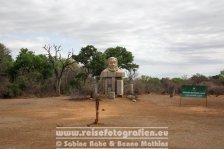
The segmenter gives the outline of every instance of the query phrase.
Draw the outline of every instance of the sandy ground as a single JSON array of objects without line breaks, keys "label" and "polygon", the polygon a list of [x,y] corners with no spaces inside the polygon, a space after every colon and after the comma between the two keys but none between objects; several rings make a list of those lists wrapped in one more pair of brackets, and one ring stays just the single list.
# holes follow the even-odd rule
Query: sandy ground
[{"label": "sandy ground", "polygon": [[[124,98],[119,98],[115,100],[103,99],[100,103],[100,126],[109,127],[117,126],[122,127],[132,126],[157,127],[168,127],[169,133],[169,149],[219,149],[224,148],[224,96],[217,97],[211,96],[208,97],[208,107],[205,107],[205,99],[183,99],[181,108],[179,105],[179,97],[170,98],[166,95],[142,95],[136,103]],[[62,97],[42,98],[20,99],[4,99],[0,100],[0,149],[51,149],[55,148],[55,132],[57,126],[69,127],[78,126],[85,126],[95,120],[95,101],[91,100],[79,101],[70,100],[70,97]]]}]

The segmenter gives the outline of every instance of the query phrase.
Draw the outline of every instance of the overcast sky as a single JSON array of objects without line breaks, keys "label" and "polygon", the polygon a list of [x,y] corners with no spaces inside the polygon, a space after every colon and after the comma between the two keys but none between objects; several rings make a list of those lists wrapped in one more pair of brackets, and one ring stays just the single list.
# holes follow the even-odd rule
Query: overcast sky
[{"label": "overcast sky", "polygon": [[219,74],[220,71],[224,69],[224,0],[127,0],[0,0],[0,42],[9,48],[14,58],[19,53],[20,48],[27,48],[33,51],[37,54],[45,52],[42,47],[46,44],[51,44],[62,45],[64,55],[73,49],[74,53],[78,53],[83,46],[90,45],[94,45],[98,50],[103,51],[107,48],[111,47],[122,46],[133,53],[135,62],[141,66],[138,71],[141,76],[143,74],[155,77],[179,77],[185,75],[189,77],[193,74],[200,73],[209,76]]}]

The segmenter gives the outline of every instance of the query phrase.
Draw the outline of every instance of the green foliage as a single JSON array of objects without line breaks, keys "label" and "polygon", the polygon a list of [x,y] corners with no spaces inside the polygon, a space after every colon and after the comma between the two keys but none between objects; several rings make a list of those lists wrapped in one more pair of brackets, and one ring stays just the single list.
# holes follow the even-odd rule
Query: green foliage
[{"label": "green foliage", "polygon": [[14,81],[14,85],[15,84],[22,90],[26,90],[24,89],[30,88],[28,87],[33,85],[31,84],[30,83],[29,78],[26,76],[20,75],[22,76],[18,76],[18,78]]},{"label": "green foliage", "polygon": [[224,82],[224,76],[222,76],[220,75],[218,79],[223,82]]},{"label": "green foliage", "polygon": [[76,61],[81,63],[87,68],[91,67],[91,63],[95,54],[96,54],[97,50],[94,46],[90,45],[86,45],[88,46],[81,48],[81,50],[79,54],[78,55],[74,55],[73,57]]},{"label": "green foliage", "polygon": [[141,79],[144,83],[156,85],[156,86],[160,85],[160,79],[158,78],[154,78],[146,75],[142,75],[141,78]]},{"label": "green foliage", "polygon": [[31,79],[35,81],[38,81],[46,79],[52,76],[53,72],[53,69],[49,63],[47,57],[44,55],[36,55],[31,51],[30,51],[27,49],[21,49],[20,53],[19,54],[16,58],[16,60],[10,72],[11,72],[11,75],[14,79],[21,75],[26,76]]},{"label": "green foliage", "polygon": [[151,78],[150,82],[148,83],[154,84],[152,85],[159,86],[161,84],[160,81],[160,79],[158,78]]},{"label": "green foliage", "polygon": [[9,84],[11,85],[7,86],[6,91],[5,89],[2,96],[5,98],[10,98],[20,96],[22,92],[18,85],[16,84]]},{"label": "green foliage", "polygon": [[10,69],[11,69],[13,62],[13,60],[10,54],[10,50],[7,48],[6,47],[4,44],[0,43],[0,97],[3,97],[9,95],[9,96],[13,94],[11,87],[8,90],[9,83],[10,85],[8,74]]},{"label": "green foliage", "polygon": [[115,57],[118,59],[118,63],[119,67],[125,69],[129,71],[133,71],[135,72],[139,66],[133,63],[133,60],[134,58],[131,52],[127,51],[124,47],[108,48],[104,53],[97,51],[97,50],[94,46],[90,45],[87,46],[82,48],[79,54],[77,55],[73,55],[73,60],[74,58],[77,62],[82,64],[85,71],[86,77],[87,78],[88,76],[92,77],[99,76],[103,69],[104,70],[106,67],[106,60],[110,57]]},{"label": "green foliage", "polygon": [[[99,51],[92,45],[88,45],[82,48],[78,55],[73,55],[71,60],[71,53],[69,53],[67,58],[62,58],[60,54],[60,46],[53,46],[55,55],[51,55],[52,51],[51,50],[52,46],[45,46],[44,49],[48,52],[48,57],[44,55],[37,55],[33,52],[25,48],[21,49],[14,62],[10,54],[10,50],[0,43],[0,97],[10,98],[22,95],[26,95],[26,93],[33,95],[40,94],[46,92],[47,94],[52,90],[56,89],[58,91],[62,90],[63,93],[67,93],[72,90],[78,92],[86,92],[90,93],[92,88],[92,84],[95,78],[99,77],[100,73],[107,67],[106,62],[109,57],[117,57],[119,68],[126,69],[129,73],[128,78],[124,79],[126,90],[127,92],[129,88],[130,79],[134,85],[135,91],[139,93],[148,93],[152,92],[157,93],[167,93],[171,94],[175,92],[180,93],[181,86],[185,84],[204,85],[208,86],[211,94],[219,95],[223,94],[224,84],[224,70],[220,71],[220,74],[209,77],[197,73],[190,78],[184,77],[178,77],[170,79],[166,78],[159,79],[147,75],[143,75],[139,78],[137,78],[137,70],[139,66],[133,63],[134,57],[131,52],[127,51],[126,48],[122,47],[109,48],[103,53]],[[75,61],[82,65],[80,67]],[[12,79],[10,83],[8,76]]]},{"label": "green foliage", "polygon": [[146,93],[155,92],[159,92],[160,90],[161,83],[159,78],[156,78],[145,75],[142,75],[140,79],[142,82],[143,83],[145,84],[145,91]]},{"label": "green foliage", "polygon": [[93,57],[92,64],[91,62],[91,67],[93,71],[92,72],[93,76],[99,76],[102,71],[106,68],[105,57],[105,55],[101,52],[96,52],[96,53]]},{"label": "green foliage", "polygon": [[0,74],[5,73],[7,73],[11,66],[12,66],[13,60],[10,54],[10,53],[9,49],[5,47],[6,46],[1,43],[0,44]]},{"label": "green foliage", "polygon": [[81,81],[78,79],[75,78],[69,82],[71,88],[74,89],[80,89],[81,87]]},{"label": "green foliage", "polygon": [[9,71],[9,74],[11,78],[11,82],[13,83],[7,90],[4,96],[7,97],[13,97],[18,95],[17,93],[21,94],[21,93],[25,92],[29,92],[32,94],[41,94],[42,90],[42,88],[46,88],[46,86],[50,86],[52,84],[47,81],[52,77],[53,73],[53,69],[50,64],[49,65],[48,58],[44,55],[35,55],[35,53],[26,49],[21,49],[20,52]]},{"label": "green foliage", "polygon": [[172,78],[171,81],[177,85],[181,86],[182,85],[183,85],[187,83],[187,80],[185,80],[181,78]]},{"label": "green foliage", "polygon": [[90,45],[87,46],[82,48],[79,54],[77,55],[73,55],[73,60],[74,58],[77,62],[82,64],[85,71],[86,77],[86,78],[90,75],[91,77],[98,76],[99,76],[102,70],[106,68],[105,61],[105,56],[102,52],[98,52],[96,48],[94,46]]},{"label": "green foliage", "polygon": [[41,78],[39,79],[46,79],[50,78],[53,74],[53,69],[49,62],[47,57],[44,55],[37,55],[34,57],[33,66],[34,64],[34,69],[38,70],[35,72],[39,73],[39,74]]},{"label": "green foliage", "polygon": [[142,75],[141,78],[141,79],[144,83],[148,83],[150,81],[151,77],[146,75]]},{"label": "green foliage", "polygon": [[127,51],[126,48],[117,46],[116,48],[110,48],[106,49],[106,51],[104,53],[106,57],[107,60],[110,57],[116,57],[118,60],[118,66],[123,69],[125,69],[129,71],[131,70],[138,71],[136,70],[140,67],[138,65],[133,63],[134,59],[134,57],[131,52]]},{"label": "green foliage", "polygon": [[224,84],[224,70],[222,70],[218,76],[218,80],[223,86]]},{"label": "green foliage", "polygon": [[220,71],[220,76],[223,76],[224,78],[224,70]]}]

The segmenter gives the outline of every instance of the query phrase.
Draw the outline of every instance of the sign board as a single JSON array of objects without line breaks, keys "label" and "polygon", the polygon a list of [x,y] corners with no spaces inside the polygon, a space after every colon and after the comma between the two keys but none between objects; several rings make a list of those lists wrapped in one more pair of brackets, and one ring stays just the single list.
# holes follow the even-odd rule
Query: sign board
[{"label": "sign board", "polygon": [[182,91],[181,95],[182,97],[186,97],[201,98],[207,98],[207,86],[197,86],[187,85],[183,85],[182,87]]}]

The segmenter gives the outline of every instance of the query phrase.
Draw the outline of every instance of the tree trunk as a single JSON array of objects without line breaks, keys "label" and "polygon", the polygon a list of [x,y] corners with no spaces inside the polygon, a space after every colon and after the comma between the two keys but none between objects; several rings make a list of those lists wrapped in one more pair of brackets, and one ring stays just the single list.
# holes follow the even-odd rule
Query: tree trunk
[{"label": "tree trunk", "polygon": [[56,91],[58,96],[62,95],[61,94],[61,78],[59,77],[57,77],[56,84]]}]

